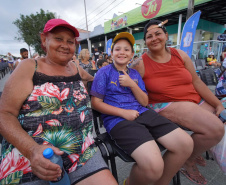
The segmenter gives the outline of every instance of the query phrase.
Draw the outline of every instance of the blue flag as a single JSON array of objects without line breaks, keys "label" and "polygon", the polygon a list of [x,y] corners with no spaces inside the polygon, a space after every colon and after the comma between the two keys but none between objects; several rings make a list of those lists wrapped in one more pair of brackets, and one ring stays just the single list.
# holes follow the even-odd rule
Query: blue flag
[{"label": "blue flag", "polygon": [[106,53],[109,55],[111,55],[111,51],[112,39],[110,39],[107,41],[106,48]]},{"label": "blue flag", "polygon": [[183,28],[181,40],[180,49],[187,53],[190,58],[191,58],[192,53],[193,45],[194,40],[197,26],[200,18],[201,11],[198,11],[189,18],[186,22]]},{"label": "blue flag", "polygon": [[78,54],[81,52],[81,45],[79,43]]}]

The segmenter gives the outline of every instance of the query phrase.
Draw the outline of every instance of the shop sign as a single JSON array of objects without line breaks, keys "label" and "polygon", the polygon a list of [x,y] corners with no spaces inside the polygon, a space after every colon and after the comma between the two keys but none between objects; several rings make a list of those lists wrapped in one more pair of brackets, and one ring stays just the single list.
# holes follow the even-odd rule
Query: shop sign
[{"label": "shop sign", "polygon": [[[180,10],[187,9],[188,5],[188,0],[147,0],[145,1],[141,1],[144,3],[141,3],[142,5],[134,9],[114,18],[104,23],[104,33],[108,33],[132,25],[146,21],[150,19],[156,18],[175,12]],[[195,0],[195,5],[206,3],[214,0]]]}]

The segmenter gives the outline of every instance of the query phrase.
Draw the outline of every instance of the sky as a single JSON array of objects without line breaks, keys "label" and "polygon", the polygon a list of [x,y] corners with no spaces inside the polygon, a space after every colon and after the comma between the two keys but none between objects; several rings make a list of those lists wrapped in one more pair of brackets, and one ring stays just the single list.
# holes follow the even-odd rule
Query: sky
[{"label": "sky", "polygon": [[[19,41],[15,39],[18,35],[18,28],[13,23],[16,19],[20,19],[20,15],[25,15],[36,14],[40,12],[40,9],[43,9],[46,13],[47,11],[55,13],[57,17],[65,20],[77,28],[86,29],[85,15],[84,0],[0,0],[0,54],[6,55],[9,52],[15,56],[20,57],[19,49],[24,47],[28,49],[28,45],[22,41]],[[100,25],[104,26],[104,22],[112,18],[114,13],[120,15],[131,10],[140,6],[146,0],[85,0],[86,4],[86,8],[88,24],[88,30],[93,31],[94,26]],[[31,50],[31,55],[36,51]]]}]

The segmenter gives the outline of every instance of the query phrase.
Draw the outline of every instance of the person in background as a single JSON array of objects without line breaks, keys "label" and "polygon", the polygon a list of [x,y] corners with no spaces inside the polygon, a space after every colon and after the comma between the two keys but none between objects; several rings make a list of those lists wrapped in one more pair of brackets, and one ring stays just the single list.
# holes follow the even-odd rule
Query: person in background
[{"label": "person in background", "polygon": [[56,155],[61,155],[63,162],[64,168],[69,175],[70,179],[72,185],[85,185],[83,184],[102,185],[117,185],[116,181],[112,175],[96,146],[93,139],[92,112],[89,95],[81,80],[92,81],[93,77],[71,60],[74,54],[76,47],[76,38],[80,36],[78,30],[67,22],[61,19],[51,19],[46,23],[43,32],[40,34],[42,47],[46,53],[45,57],[34,59],[26,59],[20,62],[20,63],[5,85],[0,101],[0,133],[3,137],[0,164],[0,185],[13,184],[23,184],[48,185],[50,181],[56,181],[58,177],[61,177],[61,170],[60,166],[43,157],[43,151],[47,148],[52,148]]},{"label": "person in background", "polygon": [[[168,185],[173,177],[191,154],[193,147],[193,142],[190,136],[176,125],[164,117],[159,115],[153,110],[146,108],[148,102],[148,98],[143,81],[139,73],[133,69],[127,68],[127,64],[132,58],[134,54],[133,46],[135,42],[134,36],[127,32],[120,32],[113,40],[111,55],[114,60],[114,64],[103,67],[97,72],[93,82],[90,94],[92,95],[91,99],[92,107],[101,112],[105,128],[117,145],[121,148],[136,161],[132,168],[128,178],[124,181],[123,185],[146,185],[150,184],[155,185]],[[162,144],[167,150],[163,157],[156,142],[157,141]]]},{"label": "person in background", "polygon": [[224,108],[220,101],[214,95],[198,76],[190,58],[184,51],[178,49],[165,47],[168,39],[168,33],[164,25],[167,21],[162,22],[158,20],[152,19],[145,25],[144,32],[144,40],[148,48],[147,52],[143,54],[141,58],[132,63],[132,67],[138,71],[143,79],[149,96],[149,106],[161,115],[167,118],[177,124],[187,128],[194,132],[191,136],[194,142],[194,147],[192,155],[190,157],[185,163],[180,171],[191,181],[198,184],[207,184],[207,180],[199,171],[196,165],[199,164],[205,167],[205,161],[201,156],[202,153],[208,150],[219,142],[222,138],[224,134],[224,127],[221,121],[218,117]]},{"label": "person in background", "polygon": [[113,64],[112,56],[111,55],[107,57],[109,58],[107,60],[109,64]]},{"label": "person in background", "polygon": [[90,61],[94,64],[92,65],[95,65],[97,69],[96,63],[94,59],[93,58],[95,57],[90,57],[89,60]]},{"label": "person in background", "polygon": [[14,68],[14,59],[11,53],[9,51],[7,56],[8,58],[8,63],[10,70],[11,74]]},{"label": "person in background", "polygon": [[40,57],[39,53],[35,52],[32,57],[32,58],[37,59]]},{"label": "person in background", "polygon": [[94,54],[93,52],[95,62],[97,62],[98,58],[99,60],[99,55],[103,53],[97,49],[99,48],[94,48]]},{"label": "person in background", "polygon": [[20,51],[21,58],[18,59],[15,64],[14,69],[16,68],[21,61],[28,58],[28,50],[25,48],[21,48]]},{"label": "person in background", "polygon": [[94,69],[95,71],[96,67],[94,63],[93,65],[93,62],[89,60],[90,58],[90,54],[88,50],[89,49],[82,49],[79,55],[79,64],[82,68],[88,72],[89,69]]},{"label": "person in background", "polygon": [[102,68],[103,67],[108,65],[109,64],[106,59],[100,59],[102,60],[98,60],[97,65],[98,69]]},{"label": "person in background", "polygon": [[98,63],[98,60],[101,60],[105,58],[102,56],[104,55],[100,54],[98,59],[97,60]]},{"label": "person in background", "polygon": [[108,54],[106,52],[104,55],[104,59],[107,60],[108,58]]},{"label": "person in background", "polygon": [[130,68],[133,61],[133,59],[131,58],[127,65],[128,68]]},{"label": "person in background", "polygon": [[221,63],[217,62],[217,59],[215,57],[213,52],[210,52],[207,58],[207,61],[208,65],[218,67],[222,66],[221,65]]},{"label": "person in background", "polygon": [[73,61],[71,62],[73,62],[77,61],[77,57],[76,54],[74,54],[71,60]]},{"label": "person in background", "polygon": [[222,59],[222,65],[226,70],[226,48],[225,48],[222,53],[221,55]]},{"label": "person in background", "polygon": [[136,55],[134,55],[133,60],[134,62],[137,58],[138,60],[138,56]]},{"label": "person in background", "polygon": [[[224,32],[217,37],[217,40],[222,41],[226,41],[226,30],[224,30]],[[226,47],[226,43],[221,43],[223,44],[222,46],[222,50],[223,52]]]}]

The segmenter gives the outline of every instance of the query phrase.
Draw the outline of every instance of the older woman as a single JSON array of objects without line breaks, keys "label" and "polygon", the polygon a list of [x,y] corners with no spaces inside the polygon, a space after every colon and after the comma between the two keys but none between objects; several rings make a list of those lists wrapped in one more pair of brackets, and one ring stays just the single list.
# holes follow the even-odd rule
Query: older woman
[{"label": "older woman", "polygon": [[90,68],[91,69],[97,70],[96,69],[96,68],[95,64],[91,61],[89,60],[90,58],[90,54],[88,50],[89,49],[82,49],[79,55],[79,64],[82,68],[88,72]]},{"label": "older woman", "polygon": [[2,154],[0,164],[0,184],[27,184],[47,185],[49,181],[55,181],[61,174],[60,166],[51,162],[43,157],[42,153],[47,148],[52,148],[57,155],[61,155],[64,163],[64,168],[68,172],[72,184],[90,184],[103,185],[107,183],[113,185],[117,184],[107,167],[96,147],[92,135],[92,112],[90,106],[89,96],[81,80],[86,80],[90,81],[94,78],[81,68],[71,61],[70,61],[75,51],[76,37],[80,36],[77,29],[62,19],[52,19],[47,22],[41,35],[42,45],[46,53],[45,57],[36,59],[24,59],[18,66],[6,84],[0,102],[0,133],[5,138],[2,143]]},{"label": "older woman", "polygon": [[148,48],[147,52],[143,54],[141,59],[136,60],[131,67],[137,69],[142,77],[145,83],[149,98],[149,104],[154,110],[172,121],[193,131],[192,137],[194,142],[194,149],[191,156],[180,171],[189,178],[193,182],[206,185],[207,181],[200,173],[196,165],[197,157],[201,155],[202,153],[218,143],[224,134],[224,130],[222,122],[217,117],[224,108],[221,103],[201,80],[197,75],[191,60],[186,53],[181,50],[172,48],[166,48],[166,42],[168,39],[168,34],[163,22],[156,20],[150,20],[146,25],[144,29],[144,39]]}]

